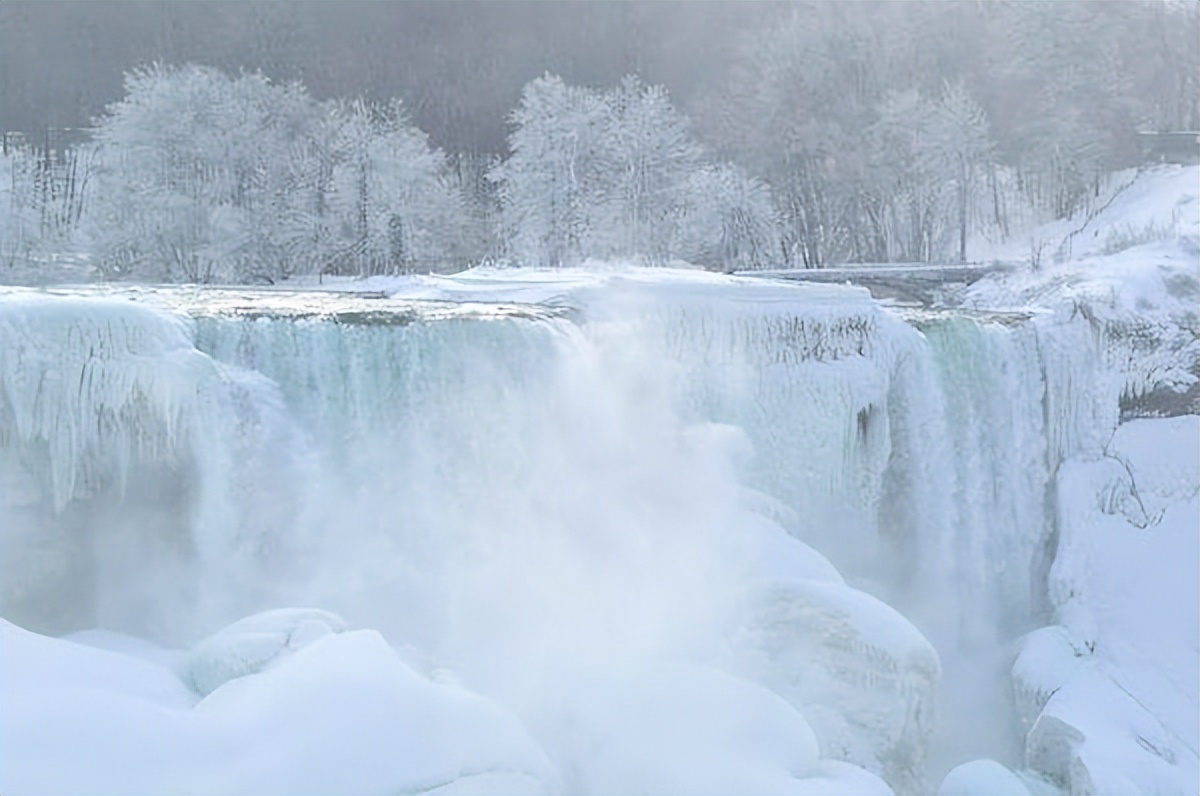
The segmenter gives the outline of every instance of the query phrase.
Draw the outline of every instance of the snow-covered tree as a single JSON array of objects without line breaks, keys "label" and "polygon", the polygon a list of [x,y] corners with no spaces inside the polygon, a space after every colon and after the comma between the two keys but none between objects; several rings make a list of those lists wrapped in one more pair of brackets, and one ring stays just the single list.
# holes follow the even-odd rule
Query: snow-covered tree
[{"label": "snow-covered tree", "polygon": [[674,109],[664,87],[644,85],[636,76],[626,76],[617,87],[604,95],[603,133],[596,155],[594,196],[589,203],[591,253],[601,256],[646,257],[652,262],[661,262],[671,256],[671,243],[675,236],[672,228],[684,206],[689,176],[700,166],[701,150],[689,133],[687,120]]},{"label": "snow-covered tree", "polygon": [[53,270],[63,255],[75,256],[78,245],[78,227],[88,191],[94,148],[85,142],[76,146],[64,146],[47,138],[43,146],[30,145],[21,135],[8,136],[0,156],[0,279],[13,278],[23,281],[54,277]]},{"label": "snow-covered tree", "polygon": [[490,171],[499,188],[502,227],[512,258],[519,263],[553,267],[575,264],[588,257],[629,259],[658,265],[681,257],[720,268],[757,267],[776,246],[774,213],[767,186],[733,168],[706,163],[703,150],[690,135],[687,119],[674,109],[665,90],[629,76],[607,93],[566,85],[559,77],[545,76],[527,85],[520,105],[512,115],[511,157]]},{"label": "snow-covered tree", "polygon": [[191,66],[182,68],[152,67],[127,75],[125,98],[111,106],[94,131],[100,154],[91,228],[100,268],[109,277],[202,281],[238,279],[238,264],[248,261],[255,233],[247,207],[271,190],[263,183],[264,121],[263,95],[270,86],[261,76],[244,76],[236,81],[211,68]]},{"label": "snow-covered tree", "polygon": [[955,201],[958,232],[958,262],[967,262],[967,245],[973,195],[977,192],[981,174],[990,170],[994,164],[994,146],[985,112],[961,82],[946,84],[930,120],[929,131],[936,144],[932,149],[935,160],[943,169],[949,167],[951,180],[955,186]]},{"label": "snow-covered tree", "polygon": [[[990,164],[991,143],[984,113],[960,84],[947,84],[938,98],[929,98],[914,90],[893,93],[881,104],[877,121],[868,129],[869,154],[868,173],[872,179],[863,186],[866,220],[877,239],[879,260],[944,261],[952,256],[953,243],[957,242],[957,260],[965,262],[968,219],[977,175]],[[950,240],[955,229],[958,233],[956,241]]]},{"label": "snow-covered tree", "polygon": [[39,247],[40,235],[40,224],[34,201],[34,160],[29,151],[23,148],[13,148],[0,156],[0,268],[10,272],[15,268],[27,264]]},{"label": "snow-covered tree", "polygon": [[762,181],[747,175],[739,168],[726,164],[699,167],[689,175],[683,193],[685,205],[675,248],[682,259],[728,272],[769,267],[782,261],[777,217],[769,187]]},{"label": "snow-covered tree", "polygon": [[510,157],[491,171],[491,178],[498,183],[501,206],[501,223],[510,257],[519,264],[543,267],[559,267],[577,264],[583,257],[583,244],[589,225],[588,200],[594,195],[596,155],[603,133],[605,110],[602,98],[587,89],[569,86],[556,76],[546,75],[525,85],[518,107],[511,113]]},{"label": "snow-covered tree", "polygon": [[101,270],[110,277],[200,281],[272,282],[295,273],[337,271],[364,274],[438,267],[447,256],[454,257],[466,222],[461,199],[443,178],[444,156],[429,147],[424,135],[408,124],[399,102],[379,106],[365,102],[317,104],[299,84],[276,85],[257,73],[231,77],[208,67],[190,66],[178,68],[153,67],[127,76],[127,97],[110,107],[95,129],[101,163],[90,227]]},{"label": "snow-covered tree", "polygon": [[444,262],[456,257],[455,240],[464,236],[467,217],[461,195],[448,183],[444,154],[430,147],[424,134],[409,124],[400,101],[376,105],[361,100],[335,106],[333,113],[337,120],[336,153],[332,177],[331,207],[337,218],[343,245],[336,268],[362,274],[411,272],[415,270],[435,270]]}]

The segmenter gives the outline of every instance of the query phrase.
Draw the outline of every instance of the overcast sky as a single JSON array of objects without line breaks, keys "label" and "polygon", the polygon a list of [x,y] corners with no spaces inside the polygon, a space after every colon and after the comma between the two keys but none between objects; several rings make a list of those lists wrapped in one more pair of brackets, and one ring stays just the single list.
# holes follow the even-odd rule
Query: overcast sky
[{"label": "overcast sky", "polygon": [[164,2],[160,0],[65,2],[0,1],[0,129],[38,132],[47,127],[82,127],[121,95],[122,73],[141,64],[199,62],[230,69],[260,69],[274,79],[300,79],[317,98],[364,95],[377,98],[403,97],[416,123],[439,145],[450,150],[502,151],[506,117],[527,81],[549,70],[575,83],[610,85],[627,72],[640,72],[647,81],[667,84],[679,106],[686,108],[696,88],[721,78],[739,33],[788,13],[786,2],[629,2],[529,1],[291,2]]}]

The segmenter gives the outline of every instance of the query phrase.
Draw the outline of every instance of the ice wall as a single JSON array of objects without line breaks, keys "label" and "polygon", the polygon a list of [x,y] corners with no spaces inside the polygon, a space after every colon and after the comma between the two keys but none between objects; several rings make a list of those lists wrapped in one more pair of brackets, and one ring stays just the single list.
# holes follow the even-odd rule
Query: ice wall
[{"label": "ice wall", "polygon": [[4,604],[14,618],[44,620],[61,631],[111,622],[131,631],[182,639],[206,613],[209,621],[227,611],[224,594],[254,594],[254,559],[293,519],[285,487],[302,457],[294,427],[284,415],[275,386],[258,374],[221,364],[194,349],[186,320],[124,301],[12,292],[0,296],[0,509],[3,513]]}]

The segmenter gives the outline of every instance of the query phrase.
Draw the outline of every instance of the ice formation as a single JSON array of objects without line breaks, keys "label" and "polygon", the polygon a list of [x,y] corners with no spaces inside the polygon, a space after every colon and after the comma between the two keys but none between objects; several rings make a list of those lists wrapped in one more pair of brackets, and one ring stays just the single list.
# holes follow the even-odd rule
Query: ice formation
[{"label": "ice formation", "polygon": [[[128,301],[10,292],[0,296],[0,504],[10,520],[0,530],[0,549],[7,563],[2,587],[9,610],[18,601],[26,611],[82,626],[116,623],[126,630],[185,637],[204,613],[231,619],[223,594],[253,592],[254,571],[237,565],[266,552],[267,539],[280,536],[296,515],[300,498],[288,492],[304,463],[302,435],[286,416],[276,387],[261,375],[220,363],[195,349],[187,320]],[[140,564],[143,589],[104,590],[66,602],[73,580],[86,589],[93,578],[116,579],[133,564]],[[78,534],[75,544],[60,537]],[[90,538],[101,527],[105,537]],[[81,558],[80,549],[96,546]]]},{"label": "ice formation", "polygon": [[[1194,417],[1120,422],[1155,390],[1185,390],[1196,378],[1190,265],[1163,260],[1134,280],[1120,263],[1087,279],[1053,272],[976,284],[955,310],[883,306],[862,290],[670,271],[488,272],[375,284],[391,295],[163,289],[4,292],[0,303],[0,615],[55,635],[94,626],[146,637],[186,652],[97,649],[117,637],[76,634],[67,642],[1,626],[0,790],[74,789],[91,777],[118,790],[159,791],[168,780],[211,792],[304,790],[418,792],[921,792],[982,793],[1019,786],[1031,792],[1196,791],[1196,660],[1195,580],[1197,476]],[[83,762],[54,781],[36,778],[73,743]],[[144,728],[137,736],[101,733],[96,715],[107,725]],[[138,770],[130,760],[139,742],[157,762]],[[303,760],[288,774],[255,759]],[[1134,584],[1128,566],[1157,575]],[[76,679],[75,699],[54,696]]]}]

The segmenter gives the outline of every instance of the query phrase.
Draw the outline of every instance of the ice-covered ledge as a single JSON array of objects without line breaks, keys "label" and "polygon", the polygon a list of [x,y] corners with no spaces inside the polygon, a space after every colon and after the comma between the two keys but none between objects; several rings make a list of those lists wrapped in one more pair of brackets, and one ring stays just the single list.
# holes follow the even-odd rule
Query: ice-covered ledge
[{"label": "ice-covered ledge", "polygon": [[337,323],[377,325],[393,325],[453,319],[545,319],[561,315],[561,310],[552,307],[512,302],[459,301],[422,298],[392,297],[381,291],[323,289],[316,287],[289,289],[258,287],[175,285],[146,286],[141,285],[102,284],[43,288],[0,287],[0,294],[125,299],[157,309],[198,317],[228,317],[326,320]]}]

